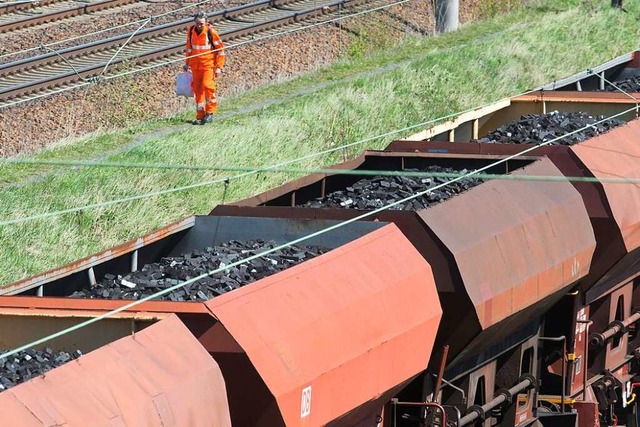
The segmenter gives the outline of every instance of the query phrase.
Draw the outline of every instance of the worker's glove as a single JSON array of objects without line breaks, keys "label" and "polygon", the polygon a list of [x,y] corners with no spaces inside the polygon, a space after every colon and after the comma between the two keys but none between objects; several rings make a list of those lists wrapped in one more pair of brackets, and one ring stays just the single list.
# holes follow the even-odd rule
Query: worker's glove
[{"label": "worker's glove", "polygon": [[221,74],[221,69],[219,68],[215,68],[214,73],[216,78],[217,77]]}]

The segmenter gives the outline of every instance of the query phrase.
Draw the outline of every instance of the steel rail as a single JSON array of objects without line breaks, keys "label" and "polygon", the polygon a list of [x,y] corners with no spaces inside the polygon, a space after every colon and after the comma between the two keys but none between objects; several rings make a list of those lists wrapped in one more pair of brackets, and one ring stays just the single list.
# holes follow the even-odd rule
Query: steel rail
[{"label": "steel rail", "polygon": [[34,8],[45,6],[55,3],[59,3],[67,0],[40,0],[38,1],[26,1],[22,2],[14,1],[9,1],[4,4],[0,4],[0,16],[11,13],[28,11]]},{"label": "steel rail", "polygon": [[[130,38],[132,33],[124,33],[101,40],[67,48],[4,64],[0,64],[0,79],[15,73],[21,73],[27,70],[81,56],[86,54],[124,44]],[[264,0],[257,2],[215,12],[208,15],[210,21],[216,23],[231,18],[242,17],[291,3],[299,3],[301,0]],[[179,32],[184,36],[185,27],[193,21],[189,18],[176,21],[144,29],[135,34],[131,39],[132,44],[139,41],[157,38]]]},{"label": "steel rail", "polygon": [[[95,42],[62,51],[57,54],[42,55],[30,60],[23,60],[0,66],[0,108],[4,102],[50,89],[62,87],[85,82],[101,74],[105,65],[110,61],[113,68],[103,76],[109,75],[120,65],[124,64],[128,67],[140,66],[182,54],[184,50],[185,28],[192,21],[188,19],[140,31],[122,51],[122,56],[114,59],[114,54],[127,36],[112,37],[101,42]],[[347,8],[351,8],[371,2],[367,0],[343,0],[328,2],[317,0],[267,0],[219,12],[212,14],[218,19],[217,28],[226,42],[237,40],[284,27],[298,25],[303,22],[320,16],[338,13]],[[232,21],[227,18],[235,18],[243,16],[243,22]]]},{"label": "steel rail", "polygon": [[[81,5],[72,7],[62,6],[58,3],[68,3],[68,1],[62,2],[50,2],[51,4],[46,6],[46,9],[36,14],[30,16],[18,15],[18,19],[11,19],[8,13],[0,14],[0,33],[5,33],[32,26],[57,21],[64,19],[83,15],[109,9],[112,9],[128,5],[136,2],[136,0],[102,0],[85,3]],[[42,7],[42,2],[37,5]]]}]

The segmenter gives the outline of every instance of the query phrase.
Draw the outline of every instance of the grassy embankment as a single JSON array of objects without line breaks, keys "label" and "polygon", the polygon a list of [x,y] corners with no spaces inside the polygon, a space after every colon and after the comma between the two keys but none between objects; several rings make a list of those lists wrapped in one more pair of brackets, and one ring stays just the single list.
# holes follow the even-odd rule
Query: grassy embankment
[{"label": "grassy embankment", "polygon": [[[35,158],[109,161],[183,165],[263,167],[397,130],[395,134],[291,165],[300,168],[322,167],[352,157],[366,148],[382,148],[391,140],[417,132],[423,122],[500,99],[574,73],[638,48],[640,7],[629,2],[626,13],[609,8],[609,1],[533,1],[526,7],[507,16],[497,16],[485,22],[466,26],[456,33],[431,38],[413,37],[394,47],[376,51],[372,44],[364,47],[368,54],[340,62],[329,69],[280,85],[265,88],[224,100],[217,123],[204,127],[183,126],[186,115],[167,122],[141,124],[138,128],[89,137],[37,154]],[[136,201],[8,225],[0,225],[0,284],[12,282],[128,240],[187,215],[206,213],[222,199],[224,186],[220,183]],[[113,168],[66,168],[50,166],[4,165],[0,167],[0,222],[148,193],[231,176],[231,172]],[[229,201],[252,195],[296,177],[282,173],[263,173],[231,181],[224,198]]]}]

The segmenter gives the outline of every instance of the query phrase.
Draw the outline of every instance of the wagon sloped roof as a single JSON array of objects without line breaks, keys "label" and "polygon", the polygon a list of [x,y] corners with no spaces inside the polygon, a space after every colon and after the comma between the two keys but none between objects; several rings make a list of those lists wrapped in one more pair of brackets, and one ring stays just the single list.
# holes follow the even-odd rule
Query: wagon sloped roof
[{"label": "wagon sloped roof", "polygon": [[74,425],[111,426],[160,426],[175,425],[231,427],[224,380],[217,364],[176,316],[173,315],[129,337],[122,338],[31,380],[0,393],[0,413],[3,420],[11,420],[12,425],[29,426]]},{"label": "wagon sloped roof", "polygon": [[[375,408],[379,410],[400,386],[427,367],[442,311],[430,267],[394,224],[390,224],[319,257],[207,302],[207,306],[245,353],[272,395],[283,423],[289,426],[324,425],[341,417],[349,419],[351,425]],[[272,407],[264,412],[274,412]]]},{"label": "wagon sloped roof", "polygon": [[[571,147],[571,151],[575,154],[596,178],[640,178],[640,146],[638,138],[640,134],[640,120],[634,120],[607,133],[598,136]],[[624,242],[628,252],[640,247],[640,184],[601,182],[614,218],[621,231]]]},{"label": "wagon sloped roof", "polygon": [[[455,259],[464,287],[474,306],[481,326],[485,329],[538,302],[576,281],[588,273],[596,242],[587,212],[579,192],[567,181],[519,180],[498,180],[486,182],[437,206],[419,212],[420,216],[450,251]],[[543,158],[510,174],[561,177],[561,173],[548,158]]]}]

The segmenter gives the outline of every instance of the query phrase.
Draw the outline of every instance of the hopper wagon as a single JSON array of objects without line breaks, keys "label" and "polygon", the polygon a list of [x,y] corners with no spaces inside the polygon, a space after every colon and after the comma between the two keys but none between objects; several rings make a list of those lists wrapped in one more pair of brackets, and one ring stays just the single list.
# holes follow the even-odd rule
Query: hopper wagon
[{"label": "hopper wagon", "polygon": [[[88,353],[0,393],[0,405],[16,406],[16,396],[32,395],[33,402],[20,409],[21,414],[31,411],[45,425],[51,412],[58,424],[70,423],[94,409],[74,400],[74,392],[62,397],[70,375],[86,387],[87,401],[93,405],[105,393],[113,393],[115,401],[102,412],[116,420],[119,415],[126,425],[279,426],[374,425],[383,418],[382,407],[428,365],[442,312],[430,266],[394,224],[383,222],[349,223],[332,232],[318,233],[337,221],[213,216],[197,216],[184,219],[132,241],[61,267],[4,287],[0,302],[0,349],[13,349],[93,318],[91,325],[53,338],[33,349]],[[129,364],[126,350],[121,351],[124,361],[109,356],[116,350],[104,344],[121,337],[131,345],[151,333],[165,347],[152,348]],[[145,301],[104,319],[109,312],[162,287],[167,288],[217,269],[223,270],[166,294],[159,300]],[[137,394],[120,398],[131,387],[144,388],[147,382],[161,389],[136,405]],[[298,246],[283,247],[244,263],[242,259],[305,236],[312,236]],[[128,377],[117,376],[94,393],[92,387],[119,367]],[[181,366],[160,368],[165,356],[167,365],[185,353]],[[16,369],[24,369],[25,356],[15,357]],[[162,329],[168,322],[180,331]]]},{"label": "hopper wagon", "polygon": [[[69,336],[60,339],[41,350],[29,350],[10,357],[0,365],[0,412],[3,425],[19,426],[84,425],[178,425],[231,427],[230,417],[224,379],[218,365],[176,315],[154,316],[155,321],[133,335],[119,324],[129,324],[135,319],[132,313],[109,319],[110,324],[93,328],[91,341],[97,348],[72,361],[59,360],[60,366],[45,372],[49,353],[59,358],[68,354],[65,349],[77,348],[77,342]],[[24,344],[20,339],[39,338],[43,330],[19,330],[25,334],[18,337],[15,332],[8,337],[3,333],[3,345],[18,346]],[[27,323],[32,326],[46,326],[43,318],[55,319],[58,326],[65,321],[64,317],[38,310],[39,319]],[[25,380],[9,388],[4,380],[18,378]],[[135,320],[145,322],[143,314]],[[92,314],[77,312],[80,317]],[[3,312],[3,327],[7,323]],[[200,407],[207,411],[194,411]]]},{"label": "hopper wagon", "polygon": [[[555,411],[563,395],[582,406],[591,405],[595,409],[589,409],[603,424],[612,425],[619,421],[632,426],[640,425],[634,395],[638,392],[640,341],[637,331],[640,314],[640,253],[638,235],[640,228],[640,190],[637,183],[616,183],[611,180],[623,178],[640,179],[640,122],[637,109],[621,116],[627,119],[593,135],[582,135],[570,141],[559,140],[549,144],[529,132],[520,132],[515,128],[543,122],[531,116],[514,119],[516,112],[501,116],[499,109],[484,116],[481,109],[466,117],[391,143],[386,150],[391,152],[436,153],[443,155],[495,155],[514,156],[527,149],[526,155],[550,159],[565,176],[574,178],[571,183],[581,195],[588,212],[597,243],[589,273],[546,316],[545,335],[566,337],[566,350],[546,342],[544,372],[548,379],[541,387],[542,398]],[[588,84],[582,84],[582,91],[564,92],[550,92],[512,99],[511,108],[531,102],[527,115],[536,108],[538,117],[544,117],[542,96],[547,100],[562,95],[564,107],[572,111],[586,110],[589,114],[614,113],[628,109],[629,96],[619,92],[587,92]],[[616,78],[613,69],[626,80],[639,75],[637,51],[631,60],[603,70],[608,80]],[[580,126],[567,120],[565,129],[553,129],[555,133],[546,137],[547,142],[558,134],[574,131]],[[477,135],[470,135],[467,130],[474,128],[474,123],[492,123]],[[584,102],[590,98],[598,98],[597,103]],[[605,124],[606,117],[592,117]],[[561,374],[563,364],[566,375]]]},{"label": "hopper wagon", "polygon": [[[484,425],[517,426],[538,425],[535,402],[541,375],[539,365],[543,318],[588,272],[596,244],[588,214],[579,192],[568,181],[550,182],[527,180],[481,180],[468,178],[443,186],[449,178],[440,180],[426,176],[393,176],[408,172],[455,172],[463,174],[483,167],[487,173],[510,176],[549,175],[562,178],[560,170],[548,159],[536,157],[508,159],[503,155],[455,155],[405,152],[366,152],[355,160],[331,167],[337,172],[309,175],[248,199],[216,207],[211,213],[217,215],[317,219],[379,221],[395,223],[431,266],[443,312],[432,357],[423,374],[402,390],[389,408],[391,425],[437,425],[433,418],[438,411],[424,410],[421,403],[439,401],[453,425]],[[423,189],[434,187],[425,197],[385,210],[375,210],[379,206],[412,194],[411,183]]]}]

